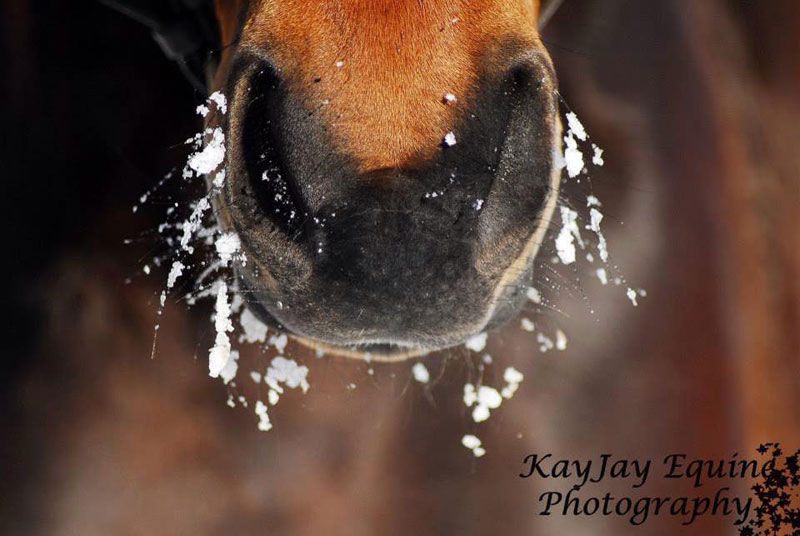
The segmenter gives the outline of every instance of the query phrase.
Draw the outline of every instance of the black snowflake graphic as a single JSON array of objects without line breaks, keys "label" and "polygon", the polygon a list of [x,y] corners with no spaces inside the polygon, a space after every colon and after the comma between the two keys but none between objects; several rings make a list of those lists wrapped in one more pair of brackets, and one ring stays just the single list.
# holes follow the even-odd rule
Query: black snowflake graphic
[{"label": "black snowflake graphic", "polygon": [[756,516],[739,529],[740,536],[800,536],[800,489],[800,468],[798,462],[800,458],[800,450],[789,456],[784,456],[783,451],[778,443],[763,443],[756,451],[763,456],[770,456],[768,473],[763,476],[763,480],[752,487],[757,505],[754,511]]}]

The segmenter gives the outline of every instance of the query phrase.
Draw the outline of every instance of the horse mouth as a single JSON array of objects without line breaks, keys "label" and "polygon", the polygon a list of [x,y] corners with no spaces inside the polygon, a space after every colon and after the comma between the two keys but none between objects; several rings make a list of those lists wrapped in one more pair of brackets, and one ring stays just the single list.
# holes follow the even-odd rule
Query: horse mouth
[{"label": "horse mouth", "polygon": [[462,341],[453,342],[449,344],[433,345],[427,345],[397,340],[386,340],[343,342],[339,341],[335,342],[326,341],[299,333],[283,324],[259,301],[249,302],[247,307],[266,325],[273,330],[285,334],[302,345],[323,354],[376,362],[397,362],[443,350],[459,345]]},{"label": "horse mouth", "polygon": [[368,361],[384,362],[388,363],[404,361],[416,357],[420,357],[443,349],[445,348],[427,348],[397,345],[390,343],[377,343],[348,346],[341,346],[331,345],[300,337],[292,336],[300,343],[313,349],[337,356]]}]

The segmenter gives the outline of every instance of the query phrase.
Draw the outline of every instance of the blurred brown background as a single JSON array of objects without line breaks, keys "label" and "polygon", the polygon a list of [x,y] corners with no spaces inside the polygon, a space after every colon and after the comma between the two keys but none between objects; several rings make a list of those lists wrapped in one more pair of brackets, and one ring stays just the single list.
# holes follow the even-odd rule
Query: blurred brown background
[{"label": "blurred brown background", "polygon": [[[532,337],[512,325],[489,340],[495,364],[484,372],[487,383],[498,385],[503,368],[511,363],[527,375],[520,392],[477,428],[459,398],[464,381],[479,376],[478,365],[459,350],[425,359],[436,381],[425,387],[410,380],[409,365],[375,366],[326,358],[318,361],[300,348],[290,354],[311,367],[312,388],[307,396],[287,395],[272,413],[275,429],[266,435],[257,431],[251,409],[226,407],[227,389],[205,375],[210,311],[168,307],[155,360],[149,358],[160,277],[137,277],[140,257],[157,244],[152,235],[170,190],[140,214],[132,215],[130,205],[185,156],[180,143],[198,128],[193,108],[201,101],[142,28],[95,3],[54,3],[3,0],[0,25],[5,73],[0,86],[4,122],[0,150],[4,243],[0,519],[2,534],[209,534],[586,534],[735,534],[729,518],[702,518],[689,527],[659,517],[636,529],[623,518],[538,517],[541,482],[516,478],[525,454],[551,451],[559,457],[596,457],[603,453],[658,460],[672,451],[717,458],[751,454],[759,442],[781,440],[788,447],[800,447],[800,53],[800,3],[793,0],[567,0],[544,34],[561,80],[562,94],[606,153],[606,166],[592,173],[592,186],[604,203],[612,260],[632,283],[649,291],[635,310],[621,292],[605,289],[588,274],[562,270],[546,297],[565,314],[545,313],[536,319],[541,326],[561,326],[571,340],[568,352],[540,354]],[[481,436],[489,453],[477,463],[458,441],[468,431]],[[244,355],[240,376],[268,361],[263,354]],[[686,493],[686,483],[660,482],[664,494]],[[124,238],[142,238],[124,247]]]}]

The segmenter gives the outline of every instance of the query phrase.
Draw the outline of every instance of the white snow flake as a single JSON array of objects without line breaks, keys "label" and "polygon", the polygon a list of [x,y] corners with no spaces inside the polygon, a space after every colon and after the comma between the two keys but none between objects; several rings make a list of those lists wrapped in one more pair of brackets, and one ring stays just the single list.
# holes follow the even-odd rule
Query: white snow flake
[{"label": "white snow flake", "polygon": [[185,266],[179,261],[175,261],[172,265],[168,275],[167,282],[167,289],[171,289],[174,285],[176,281],[183,273]]},{"label": "white snow flake", "polygon": [[216,300],[215,310],[216,312],[214,321],[216,333],[215,345],[209,350],[209,375],[212,377],[218,377],[227,364],[231,356],[231,344],[227,333],[234,330],[230,317],[230,308],[227,297],[227,286],[224,282],[220,282]]},{"label": "white snow flake", "polygon": [[417,382],[424,383],[429,383],[430,375],[428,370],[423,363],[417,361],[412,368],[412,373],[414,378]]},{"label": "white snow flake", "polygon": [[239,342],[256,343],[262,343],[266,341],[266,337],[268,330],[267,326],[256,317],[249,309],[245,308],[240,315],[239,322],[242,327],[243,331],[239,338]]},{"label": "white snow flake", "polygon": [[213,138],[205,145],[201,151],[197,152],[190,157],[187,165],[199,175],[204,175],[212,172],[224,161],[225,155],[225,137],[222,128],[218,127],[209,132]]},{"label": "white snow flake", "polygon": [[240,250],[241,244],[239,237],[236,233],[231,232],[222,234],[215,242],[215,247],[222,266],[227,266],[232,257]]},{"label": "white snow flake", "polygon": [[487,342],[488,334],[486,333],[481,333],[468,338],[464,343],[466,347],[474,352],[481,352],[485,347]]},{"label": "white snow flake", "polygon": [[562,263],[570,264],[576,261],[576,249],[574,243],[576,239],[583,249],[584,246],[577,223],[577,212],[565,206],[560,207],[562,223],[562,227],[555,241],[558,256]]}]

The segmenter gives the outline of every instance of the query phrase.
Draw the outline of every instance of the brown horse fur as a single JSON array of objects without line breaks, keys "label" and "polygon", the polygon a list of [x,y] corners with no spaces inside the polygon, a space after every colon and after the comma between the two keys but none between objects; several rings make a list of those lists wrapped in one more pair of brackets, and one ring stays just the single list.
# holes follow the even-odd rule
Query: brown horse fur
[{"label": "brown horse fur", "polygon": [[[458,107],[443,105],[442,98],[447,93],[455,94],[464,107],[478,85],[479,67],[485,63],[495,70],[503,69],[503,62],[493,63],[500,38],[513,38],[530,47],[541,46],[536,27],[536,6],[534,1],[461,0],[411,1],[375,0],[316,1],[289,0],[257,2],[251,8],[253,14],[241,30],[240,48],[269,49],[271,58],[294,91],[301,92],[309,102],[330,104],[320,108],[325,122],[331,125],[333,139],[349,154],[356,158],[362,171],[398,167],[429,158],[455,120]],[[218,9],[227,20],[232,17],[225,11],[235,8],[235,4],[218,1]]]}]

